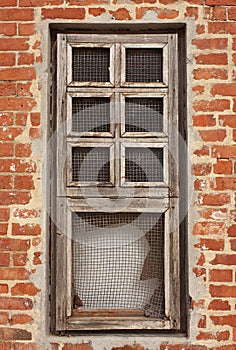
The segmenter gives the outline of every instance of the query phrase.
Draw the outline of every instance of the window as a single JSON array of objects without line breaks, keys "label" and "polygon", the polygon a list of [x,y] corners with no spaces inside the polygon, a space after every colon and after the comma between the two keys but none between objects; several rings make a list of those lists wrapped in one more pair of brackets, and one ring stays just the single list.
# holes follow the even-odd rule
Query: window
[{"label": "window", "polygon": [[54,250],[56,263],[55,282],[55,327],[56,331],[95,330],[141,330],[180,329],[181,310],[180,303],[181,294],[180,281],[180,231],[178,226],[179,210],[179,170],[178,163],[179,151],[178,132],[179,128],[178,57],[178,34],[57,34],[57,67],[55,100],[56,120],[55,130],[56,164],[54,174],[55,192],[53,206],[53,237],[56,237]]}]

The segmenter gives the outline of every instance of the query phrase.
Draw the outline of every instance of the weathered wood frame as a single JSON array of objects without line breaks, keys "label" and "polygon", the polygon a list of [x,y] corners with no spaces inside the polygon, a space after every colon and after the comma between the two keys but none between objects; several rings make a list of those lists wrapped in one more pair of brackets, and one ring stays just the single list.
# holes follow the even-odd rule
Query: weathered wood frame
[{"label": "weathered wood frame", "polygon": [[[76,93],[93,94],[91,87],[98,88],[97,93],[102,94],[100,86],[94,85],[87,85],[81,90],[80,84],[69,83],[67,87],[65,83],[69,75],[67,70],[71,65],[71,57],[72,45],[79,45],[86,46],[89,42],[98,47],[101,42],[110,47],[114,48],[114,58],[116,62],[114,73],[114,81],[117,88],[115,95],[115,100],[120,101],[118,94],[129,92],[129,87],[119,87],[121,73],[121,63],[119,54],[122,44],[116,44],[118,37],[123,43],[141,45],[140,42],[149,47],[148,44],[159,45],[165,48],[166,56],[169,60],[164,62],[168,73],[168,86],[164,87],[166,97],[168,93],[168,120],[178,131],[178,93],[177,34],[139,35],[94,35],[58,34],[57,41],[57,102],[56,106],[57,112],[57,139],[61,140],[57,144],[57,168],[56,231],[56,307],[55,327],[57,331],[76,330],[119,330],[130,329],[135,330],[180,329],[180,263],[178,217],[178,213],[174,213],[174,229],[169,233],[169,222],[174,208],[178,207],[178,168],[175,166],[168,176],[167,182],[168,186],[162,184],[157,188],[147,192],[145,188],[138,189],[137,196],[131,202],[126,193],[126,188],[121,189],[121,198],[127,205],[126,212],[165,212],[165,293],[166,301],[165,306],[168,319],[162,320],[145,318],[138,314],[124,316],[123,310],[114,315],[111,309],[109,316],[103,313],[94,317],[89,316],[89,312],[84,315],[76,313],[72,308],[73,303],[72,286],[71,223],[71,211],[90,211],[94,210],[87,202],[83,191],[75,186],[71,188],[66,186],[67,160],[67,153],[66,140],[69,144],[75,140],[75,135],[66,135],[66,123],[68,107],[67,95]],[[168,148],[174,160],[178,161],[178,136],[176,131],[175,135],[171,135],[171,143],[168,136],[157,135],[144,138],[146,144],[153,144],[162,143],[163,147],[168,143]],[[86,194],[99,202],[101,210],[111,206],[117,199],[116,189],[105,189],[103,198],[96,199],[99,195],[94,194],[88,186]],[[146,86],[135,90],[135,94],[146,93],[152,87],[144,84]],[[86,145],[90,143],[99,146],[98,138],[82,139]],[[101,88],[103,92],[109,94],[113,91],[105,85]],[[160,93],[159,89],[163,89],[163,84],[156,84],[155,94]],[[119,137],[120,128],[115,128],[115,135]],[[125,142],[135,142],[140,139],[131,138]],[[172,167],[171,161],[168,157],[168,166]],[[115,153],[118,148],[115,144]],[[168,126],[168,130],[174,130]]]}]

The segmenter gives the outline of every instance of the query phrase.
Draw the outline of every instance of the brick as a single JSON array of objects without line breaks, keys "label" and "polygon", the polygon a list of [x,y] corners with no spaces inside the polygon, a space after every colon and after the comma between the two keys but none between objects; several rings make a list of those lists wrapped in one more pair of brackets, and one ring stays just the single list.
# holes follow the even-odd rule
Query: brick
[{"label": "brick", "polygon": [[206,0],[206,5],[217,5],[215,6],[223,5],[227,5],[225,6],[232,5],[236,5],[236,4],[235,0]]},{"label": "brick", "polygon": [[0,328],[0,339],[3,340],[31,340],[32,338],[32,337],[31,333],[27,331],[22,329],[4,328]]},{"label": "brick", "polygon": [[9,314],[6,312],[0,312],[0,325],[6,325],[9,321]]},{"label": "brick", "polygon": [[236,83],[229,83],[225,84],[214,84],[211,89],[210,91],[213,96],[217,95],[226,96],[235,96],[236,92]]},{"label": "brick", "polygon": [[[228,16],[229,20],[236,20],[236,9],[234,8],[229,8],[228,11]],[[234,5],[236,6],[236,0]]]},{"label": "brick", "polygon": [[230,195],[226,194],[201,194],[199,197],[198,203],[199,205],[214,206],[219,206],[224,205],[230,203],[231,199]]},{"label": "brick", "polygon": [[201,80],[218,79],[224,80],[228,79],[228,74],[227,70],[218,68],[199,68],[194,70],[194,79],[197,80]]},{"label": "brick", "polygon": [[[0,66],[14,66],[15,64],[15,53],[0,53]],[[1,38],[0,40],[1,42]]]},{"label": "brick", "polygon": [[34,296],[41,290],[37,288],[36,288],[34,284],[32,283],[17,283],[11,288],[11,292],[12,296],[20,296],[25,295]]},{"label": "brick", "polygon": [[212,8],[211,20],[218,21],[225,21],[227,18],[227,14],[226,10],[227,11],[225,7],[216,7]]},{"label": "brick", "polygon": [[17,81],[22,80],[31,80],[36,79],[36,75],[35,68],[25,68],[21,67],[23,68],[9,68],[1,69],[0,72],[0,80],[9,80],[13,81],[13,80]]},{"label": "brick", "polygon": [[27,253],[17,253],[13,254],[13,265],[16,266],[25,266],[28,260],[28,258]]},{"label": "brick", "polygon": [[5,205],[22,204],[28,204],[31,198],[31,195],[27,192],[7,192],[3,191],[5,192],[0,193],[0,205]]},{"label": "brick", "polygon": [[13,156],[14,148],[12,147],[14,147],[12,143],[1,143],[0,141],[0,157],[9,157]]},{"label": "brick", "polygon": [[228,126],[234,128],[236,128],[236,116],[232,114],[233,115],[220,115],[219,117],[219,121],[220,125],[224,126]]},{"label": "brick", "polygon": [[34,265],[38,265],[42,264],[41,257],[41,252],[35,252],[34,254],[33,263]]},{"label": "brick", "polygon": [[71,9],[67,8],[68,9],[58,8],[51,8],[49,9],[42,9],[42,16],[44,19],[49,18],[54,19],[58,18],[67,19],[84,19],[85,17],[85,9],[83,8],[75,8]]},{"label": "brick", "polygon": [[30,65],[34,64],[34,53],[19,53],[18,60],[18,65]]},{"label": "brick", "polygon": [[224,160],[217,160],[217,163],[213,165],[214,173],[217,174],[223,174],[227,175],[228,174],[232,174],[232,161]]},{"label": "brick", "polygon": [[209,277],[210,281],[219,282],[231,282],[233,274],[232,275],[232,270],[220,270],[214,269],[209,271]]},{"label": "brick", "polygon": [[36,171],[36,166],[34,162],[32,161],[25,161],[21,159],[1,159],[0,162],[0,171],[3,172],[24,172],[31,173]]},{"label": "brick", "polygon": [[202,250],[209,250],[216,251],[220,251],[224,249],[224,240],[222,239],[218,240],[212,239],[202,239],[202,237],[199,241],[199,243],[195,244],[194,247],[199,248]]},{"label": "brick", "polygon": [[27,143],[28,144],[17,144],[15,147],[15,153],[16,157],[21,157],[23,158],[28,157],[30,156],[32,152],[31,148],[31,144]]},{"label": "brick", "polygon": [[106,12],[106,9],[104,8],[98,7],[100,8],[89,8],[88,13],[89,11],[89,14],[95,17],[99,16]]},{"label": "brick", "polygon": [[193,231],[193,235],[219,235],[224,233],[225,225],[225,223],[223,222],[199,222],[194,225]]},{"label": "brick", "polygon": [[235,224],[231,226],[230,226],[227,231],[229,237],[236,237],[236,224]]},{"label": "brick", "polygon": [[225,53],[211,53],[209,54],[200,54],[200,55],[196,57],[196,62],[197,64],[212,65],[227,65],[228,61],[227,54]]},{"label": "brick", "polygon": [[236,251],[236,239],[232,240],[230,240],[231,248],[231,250]]},{"label": "brick", "polygon": [[33,93],[31,91],[32,83],[30,82],[26,83],[18,83],[17,86],[17,96],[33,96]]},{"label": "brick", "polygon": [[41,137],[41,132],[39,128],[30,128],[29,133],[30,140],[31,139],[37,139]]},{"label": "brick", "polygon": [[211,142],[222,141],[226,138],[226,130],[224,129],[219,129],[219,128],[216,130],[199,130],[199,133],[203,141],[207,142]]},{"label": "brick", "polygon": [[157,12],[159,12],[158,14],[158,18],[161,19],[173,19],[178,17],[179,13],[180,12],[176,10],[172,10],[164,9]]},{"label": "brick", "polygon": [[37,113],[35,112],[30,114],[31,125],[34,126],[39,126],[40,124],[40,113]]},{"label": "brick", "polygon": [[196,7],[188,7],[186,8],[185,17],[190,18],[194,18],[196,21],[198,18],[198,8]]},{"label": "brick", "polygon": [[[81,344],[65,344],[62,348],[62,350],[92,350],[91,345],[88,343],[83,343]],[[124,350],[135,350],[137,350],[134,348],[135,347],[129,347],[128,345],[127,349],[124,348]],[[138,350],[142,350],[144,349],[140,347],[138,348],[140,349],[136,349]],[[113,348],[113,350],[117,349],[118,350],[120,349],[118,348]]]},{"label": "brick", "polygon": [[[206,346],[196,345],[179,344],[172,345],[168,344],[162,344],[160,348],[160,350],[208,350]],[[202,317],[204,317],[203,315]],[[201,326],[200,328],[202,328]],[[204,326],[203,328],[205,328]]]},{"label": "brick", "polygon": [[17,113],[16,116],[16,125],[21,126],[25,126],[27,122],[27,113]]},{"label": "brick", "polygon": [[0,125],[3,126],[9,126],[13,124],[13,113],[1,113],[0,116]]},{"label": "brick", "polygon": [[12,38],[0,38],[0,51],[21,51],[28,50],[29,46],[29,44],[25,38],[16,38],[18,39]]},{"label": "brick", "polygon": [[11,267],[7,268],[1,268],[0,271],[0,280],[25,280],[29,279],[30,272],[25,269],[26,268],[20,267]]},{"label": "brick", "polygon": [[10,209],[8,208],[0,208],[0,221],[8,221],[10,217]]},{"label": "brick", "polygon": [[192,89],[192,91],[194,91],[196,95],[200,95],[204,93],[205,89],[205,87],[200,85],[196,85],[198,86],[194,86]]},{"label": "brick", "polygon": [[109,0],[67,0],[67,2],[71,5],[84,6],[91,5],[95,4],[93,5],[104,4],[109,4]]},{"label": "brick", "polygon": [[194,101],[193,106],[193,107],[195,111],[208,112],[221,111],[229,110],[230,108],[230,101],[225,99],[219,99],[215,100],[211,100],[213,101],[206,100]]},{"label": "brick", "polygon": [[11,323],[12,325],[21,324],[29,324],[33,323],[34,319],[30,316],[26,314],[15,314],[17,315],[13,315],[11,319]]},{"label": "brick", "polygon": [[216,254],[215,258],[211,261],[211,264],[214,265],[220,264],[222,265],[226,265],[230,266],[231,265],[235,265],[236,263],[236,254],[231,254],[233,255],[227,254]]},{"label": "brick", "polygon": [[23,7],[36,7],[52,5],[59,5],[63,4],[64,0],[20,0],[20,1],[19,5]]},{"label": "brick", "polygon": [[223,332],[215,332],[214,334],[210,332],[201,332],[197,335],[196,339],[199,340],[207,340],[214,339],[218,341],[227,340],[228,340],[230,335],[229,331],[225,331]]},{"label": "brick", "polygon": [[5,343],[0,343],[0,346],[1,350],[11,350],[11,343],[9,343],[3,342]]},{"label": "brick", "polygon": [[19,36],[30,36],[34,34],[35,34],[35,25],[30,23],[20,23],[19,22],[18,27]]},{"label": "brick", "polygon": [[17,4],[17,0],[1,0],[1,7],[5,7],[5,6],[7,7],[10,6],[8,7],[12,6],[16,6]]},{"label": "brick", "polygon": [[31,189],[35,189],[33,177],[31,176],[15,176],[14,183],[14,188],[17,189],[26,189],[30,190]]},{"label": "brick", "polygon": [[[208,26],[208,32],[210,33],[219,34],[236,34],[236,23],[234,22],[215,22],[213,23],[209,23]],[[232,0],[234,1],[236,0]]]},{"label": "brick", "polygon": [[33,21],[34,19],[34,11],[31,9],[0,9],[0,21]]},{"label": "brick", "polygon": [[13,184],[12,177],[12,176],[7,175],[3,176],[5,175],[0,175],[0,189],[11,189]]},{"label": "brick", "polygon": [[0,284],[0,294],[7,293],[8,293],[8,285],[6,284]]},{"label": "brick", "polygon": [[[16,343],[14,342],[12,350],[45,350],[47,349],[42,349],[42,347],[30,342],[31,343]],[[52,348],[50,348],[50,350],[55,350]],[[59,349],[54,349],[57,350]]]},{"label": "brick", "polygon": [[200,179],[196,179],[194,182],[194,190],[198,191],[202,191],[204,189],[208,187],[208,184],[206,180]]},{"label": "brick", "polygon": [[212,169],[212,165],[208,163],[202,163],[198,164],[193,164],[192,167],[192,174],[196,176],[204,176],[210,174]]},{"label": "brick", "polygon": [[216,189],[219,190],[225,190],[229,189],[232,190],[236,190],[236,177],[219,177],[217,178],[216,179]]},{"label": "brick", "polygon": [[205,32],[205,26],[201,24],[202,25],[198,24],[196,26],[196,33],[199,34],[204,34]]},{"label": "brick", "polygon": [[8,97],[10,98],[4,98],[0,99],[0,111],[3,110],[3,111],[10,110],[16,110],[14,111],[23,110],[32,110],[34,106],[35,108],[36,103],[35,99],[31,98],[14,98]]},{"label": "brick", "polygon": [[209,147],[204,145],[201,149],[194,151],[194,154],[198,156],[198,157],[205,156],[209,155]]},{"label": "brick", "polygon": [[0,140],[11,141],[18,137],[18,136],[22,134],[23,130],[21,128],[11,127],[7,127],[3,128],[0,128]]},{"label": "brick", "polygon": [[227,158],[232,158],[236,157],[236,145],[227,146],[223,146],[215,145],[212,148],[212,156],[216,158],[224,158],[229,159]]},{"label": "brick", "polygon": [[[234,327],[236,327],[236,315],[229,315],[223,316],[223,315],[221,316],[210,316],[211,320],[213,321],[214,325],[224,325],[222,326],[228,325]],[[228,350],[230,350],[228,346],[227,349]]]},{"label": "brick", "polygon": [[26,224],[22,225],[17,223],[13,223],[12,226],[12,235],[23,235],[36,236],[41,234],[41,228],[39,224]]},{"label": "brick", "polygon": [[112,16],[114,19],[119,20],[130,20],[132,19],[129,12],[126,8],[122,8],[118,9],[114,11],[110,10],[109,12]]},{"label": "brick", "polygon": [[228,301],[219,299],[215,299],[211,301],[208,306],[208,310],[230,310],[231,308],[231,307]]},{"label": "brick", "polygon": [[15,83],[3,82],[5,83],[0,83],[0,96],[12,96],[16,95],[16,85]]},{"label": "brick", "polygon": [[227,48],[228,43],[228,39],[224,38],[215,38],[213,39],[199,39],[193,40],[193,45],[194,45],[200,50],[211,50],[216,49],[221,50]]},{"label": "brick", "polygon": [[7,36],[11,36],[16,35],[16,27],[17,29],[16,23],[1,23],[0,30],[0,34]]},{"label": "brick", "polygon": [[3,251],[27,251],[30,247],[30,240],[26,240],[9,238],[0,238],[0,250]]},{"label": "brick", "polygon": [[0,264],[1,268],[3,265],[3,267],[5,266],[9,266],[10,258],[10,254],[8,253],[4,253],[0,252]]},{"label": "brick", "polygon": [[216,124],[216,120],[214,116],[215,115],[208,115],[202,114],[204,115],[199,115],[193,116],[193,125],[196,126],[204,127],[207,126],[215,126]]},{"label": "brick", "polygon": [[2,223],[0,223],[0,235],[6,235],[8,230],[8,224]]},{"label": "brick", "polygon": [[31,218],[35,218],[40,217],[41,211],[40,209],[24,209],[16,208],[13,213],[14,217],[19,218],[26,219]]}]

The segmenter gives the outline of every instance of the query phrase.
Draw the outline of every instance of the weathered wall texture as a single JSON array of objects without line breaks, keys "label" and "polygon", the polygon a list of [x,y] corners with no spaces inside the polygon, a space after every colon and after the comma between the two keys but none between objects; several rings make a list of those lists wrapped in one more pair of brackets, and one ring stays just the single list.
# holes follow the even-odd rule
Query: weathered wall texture
[{"label": "weathered wall texture", "polygon": [[[236,170],[236,70],[234,66],[236,62],[236,0],[39,0],[0,0],[0,192],[0,350],[112,350],[152,350],[236,350],[235,280],[236,250],[236,212],[235,208]],[[110,22],[115,26],[117,22],[187,22],[188,115],[190,150],[193,164],[192,168],[194,193],[189,218],[189,291],[192,298],[192,305],[189,311],[190,316],[189,335],[173,336],[108,335],[60,337],[50,335],[48,323],[47,289],[48,231],[46,220],[46,166],[43,161],[46,154],[48,119],[49,53],[49,23],[58,22]]]}]

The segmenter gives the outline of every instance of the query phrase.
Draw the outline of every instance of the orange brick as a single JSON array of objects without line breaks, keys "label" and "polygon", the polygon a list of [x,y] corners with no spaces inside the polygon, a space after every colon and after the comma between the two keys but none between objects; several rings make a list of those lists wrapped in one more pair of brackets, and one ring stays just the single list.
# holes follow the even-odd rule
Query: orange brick
[{"label": "orange brick", "polygon": [[232,174],[232,161],[224,160],[217,160],[217,163],[213,165],[214,173],[217,174]]},{"label": "orange brick", "polygon": [[208,306],[208,310],[230,310],[231,308],[229,302],[225,300],[226,301],[219,299],[215,299],[211,301]]},{"label": "orange brick", "polygon": [[208,112],[221,111],[229,110],[230,108],[230,101],[225,99],[219,99],[215,100],[211,100],[213,101],[205,100],[196,101],[193,103],[193,107],[196,112],[198,111],[201,112]]},{"label": "orange brick", "polygon": [[0,66],[14,66],[15,64],[15,53],[0,53]]},{"label": "orange brick", "polygon": [[222,141],[226,138],[226,130],[224,129],[219,129],[215,130],[199,130],[199,133],[203,141],[207,142],[211,142]]},{"label": "orange brick", "polygon": [[193,235],[220,235],[224,233],[224,230],[225,226],[224,222],[198,222],[200,223],[196,223],[193,228]]},{"label": "orange brick", "polygon": [[68,9],[60,8],[52,8],[48,9],[42,9],[42,16],[44,19],[49,18],[54,19],[58,18],[67,19],[76,19],[80,20],[85,18],[85,9],[83,8],[72,8],[74,9],[66,8]]},{"label": "orange brick", "polygon": [[22,225],[17,223],[13,223],[12,226],[12,235],[23,235],[36,236],[41,234],[41,228],[39,224],[26,224]]},{"label": "orange brick", "polygon": [[211,53],[209,54],[200,54],[200,55],[196,57],[196,62],[197,64],[212,65],[227,65],[228,61],[227,54],[225,53]]},{"label": "orange brick", "polygon": [[11,292],[13,296],[19,295],[18,296],[24,295],[35,296],[40,290],[37,288],[36,288],[34,284],[30,282],[31,283],[17,283],[11,288]]},{"label": "orange brick", "polygon": [[231,282],[232,280],[233,275],[233,271],[231,270],[220,270],[214,269],[209,271],[209,277],[210,281],[217,282]]},{"label": "orange brick", "polygon": [[216,254],[215,258],[211,261],[211,264],[215,265],[219,264],[226,265],[235,265],[236,263],[236,254]]}]

